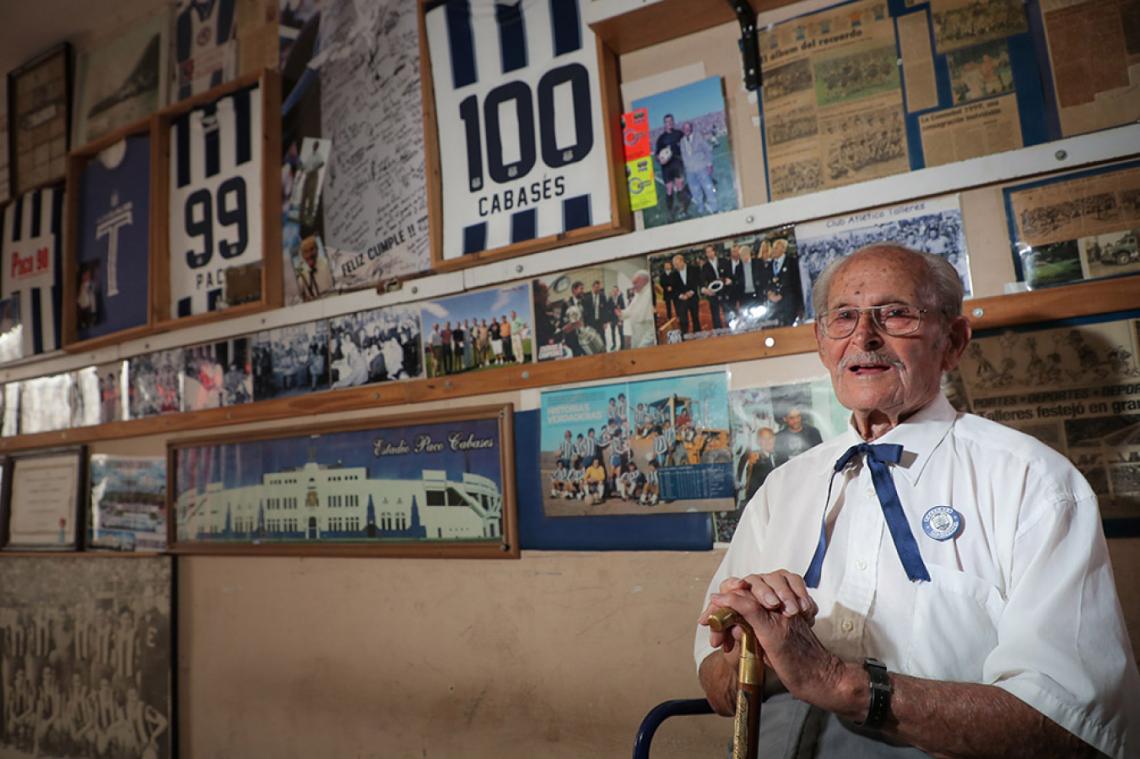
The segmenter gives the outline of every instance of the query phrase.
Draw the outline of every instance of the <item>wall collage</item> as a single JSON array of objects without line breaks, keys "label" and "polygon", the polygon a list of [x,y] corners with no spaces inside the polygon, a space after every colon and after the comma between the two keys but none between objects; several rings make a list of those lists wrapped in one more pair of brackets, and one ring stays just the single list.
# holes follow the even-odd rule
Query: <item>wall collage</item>
[{"label": "wall collage", "polygon": [[[1140,37],[1127,0],[855,0],[788,10],[757,33],[762,87],[745,90],[735,43],[722,65],[675,38],[653,70],[595,36],[598,1],[359,3],[337,0],[243,0],[177,4],[78,54],[64,42],[10,73],[0,172],[0,368],[337,297],[559,248],[702,219],[1128,125],[1140,119]],[[120,648],[147,630],[169,637],[171,553],[307,553],[410,556],[519,556],[520,548],[563,547],[574,522],[596,526],[599,537],[571,538],[570,547],[705,547],[730,540],[742,510],[772,468],[845,428],[846,416],[822,375],[742,386],[723,368],[680,364],[670,377],[600,374],[583,385],[541,387],[534,411],[501,404],[279,431],[180,438],[155,457],[90,453],[84,445],[20,446],[3,460],[0,545],[5,550],[156,554],[91,574],[88,605],[61,595],[54,611],[33,602],[47,578],[0,611],[6,645],[0,690],[5,706],[70,686],[95,715],[92,730],[42,729],[5,711],[0,745],[86,757],[89,750],[170,754],[168,666]],[[40,376],[26,372],[0,386],[0,438],[19,438],[290,399],[293,410],[346,389],[489,375],[503,381],[531,367],[808,324],[815,315],[811,287],[827,264],[872,242],[896,242],[942,256],[955,267],[970,298],[981,261],[1004,257],[1023,292],[1110,278],[1135,292],[1140,263],[1140,160],[1133,154],[1059,173],[1038,169],[994,186],[994,214],[1010,241],[980,249],[965,184],[949,191],[762,225],[728,235],[681,233],[684,244],[573,262],[483,286],[179,345]],[[1095,487],[1106,523],[1132,535],[1140,521],[1140,317],[1130,311],[980,333],[944,389],[955,405],[1031,433],[1071,458]],[[672,534],[635,545],[606,543],[627,516]],[[44,630],[65,617],[76,643],[61,667]],[[33,572],[22,555],[0,563],[5,588]],[[1097,53],[1071,32],[1074,18],[1096,26]]]}]

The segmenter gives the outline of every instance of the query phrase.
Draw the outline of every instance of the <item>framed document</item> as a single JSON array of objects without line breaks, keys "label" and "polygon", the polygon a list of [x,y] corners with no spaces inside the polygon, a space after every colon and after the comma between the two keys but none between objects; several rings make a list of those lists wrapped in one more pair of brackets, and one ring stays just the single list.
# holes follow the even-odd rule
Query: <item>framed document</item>
[{"label": "framed document", "polygon": [[85,492],[86,450],[83,446],[14,456],[8,459],[3,470],[2,524],[4,533],[0,537],[4,550],[79,550],[81,534],[81,511],[79,507]]},{"label": "framed document", "polygon": [[514,477],[513,414],[510,405],[449,410],[280,430],[171,442],[168,449],[167,508],[171,552],[198,553],[486,558],[519,558]]},{"label": "framed document", "polygon": [[623,164],[618,136],[620,111],[614,54],[600,45],[582,17],[587,3],[576,0],[498,4],[488,0],[422,0],[421,63],[433,260],[436,268],[454,268],[613,234],[629,224],[627,196],[617,183]]},{"label": "framed document", "polygon": [[9,137],[13,194],[17,195],[65,177],[67,151],[68,153],[71,95],[71,46],[67,43],[61,43],[8,74]]}]

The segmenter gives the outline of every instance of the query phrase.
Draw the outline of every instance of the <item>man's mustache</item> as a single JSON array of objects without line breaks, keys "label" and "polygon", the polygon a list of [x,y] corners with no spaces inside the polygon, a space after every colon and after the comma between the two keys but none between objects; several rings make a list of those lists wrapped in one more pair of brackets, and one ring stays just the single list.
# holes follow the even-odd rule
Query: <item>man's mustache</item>
[{"label": "man's mustache", "polygon": [[888,365],[898,369],[902,369],[904,365],[900,360],[895,357],[885,353],[879,352],[867,352],[845,356],[841,361],[839,367],[842,371],[853,366],[864,365]]}]

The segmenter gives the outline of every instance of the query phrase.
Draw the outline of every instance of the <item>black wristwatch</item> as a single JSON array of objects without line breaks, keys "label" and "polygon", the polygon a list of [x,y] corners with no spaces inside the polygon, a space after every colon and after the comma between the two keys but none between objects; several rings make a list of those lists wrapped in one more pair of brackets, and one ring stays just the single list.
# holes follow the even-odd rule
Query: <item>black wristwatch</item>
[{"label": "black wristwatch", "polygon": [[892,688],[886,666],[881,662],[873,658],[865,658],[863,665],[870,678],[870,702],[867,717],[861,722],[855,723],[865,728],[873,730],[881,729],[885,722],[889,712]]}]

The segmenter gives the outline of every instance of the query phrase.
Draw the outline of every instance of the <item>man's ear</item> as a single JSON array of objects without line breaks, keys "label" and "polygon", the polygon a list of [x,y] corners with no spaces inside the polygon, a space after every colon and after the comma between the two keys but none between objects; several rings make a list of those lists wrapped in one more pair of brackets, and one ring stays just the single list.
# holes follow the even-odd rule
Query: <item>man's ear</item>
[{"label": "man's ear", "polygon": [[972,329],[968,320],[965,316],[958,315],[951,320],[946,335],[946,344],[943,355],[942,366],[942,371],[950,371],[956,368],[972,336]]}]

